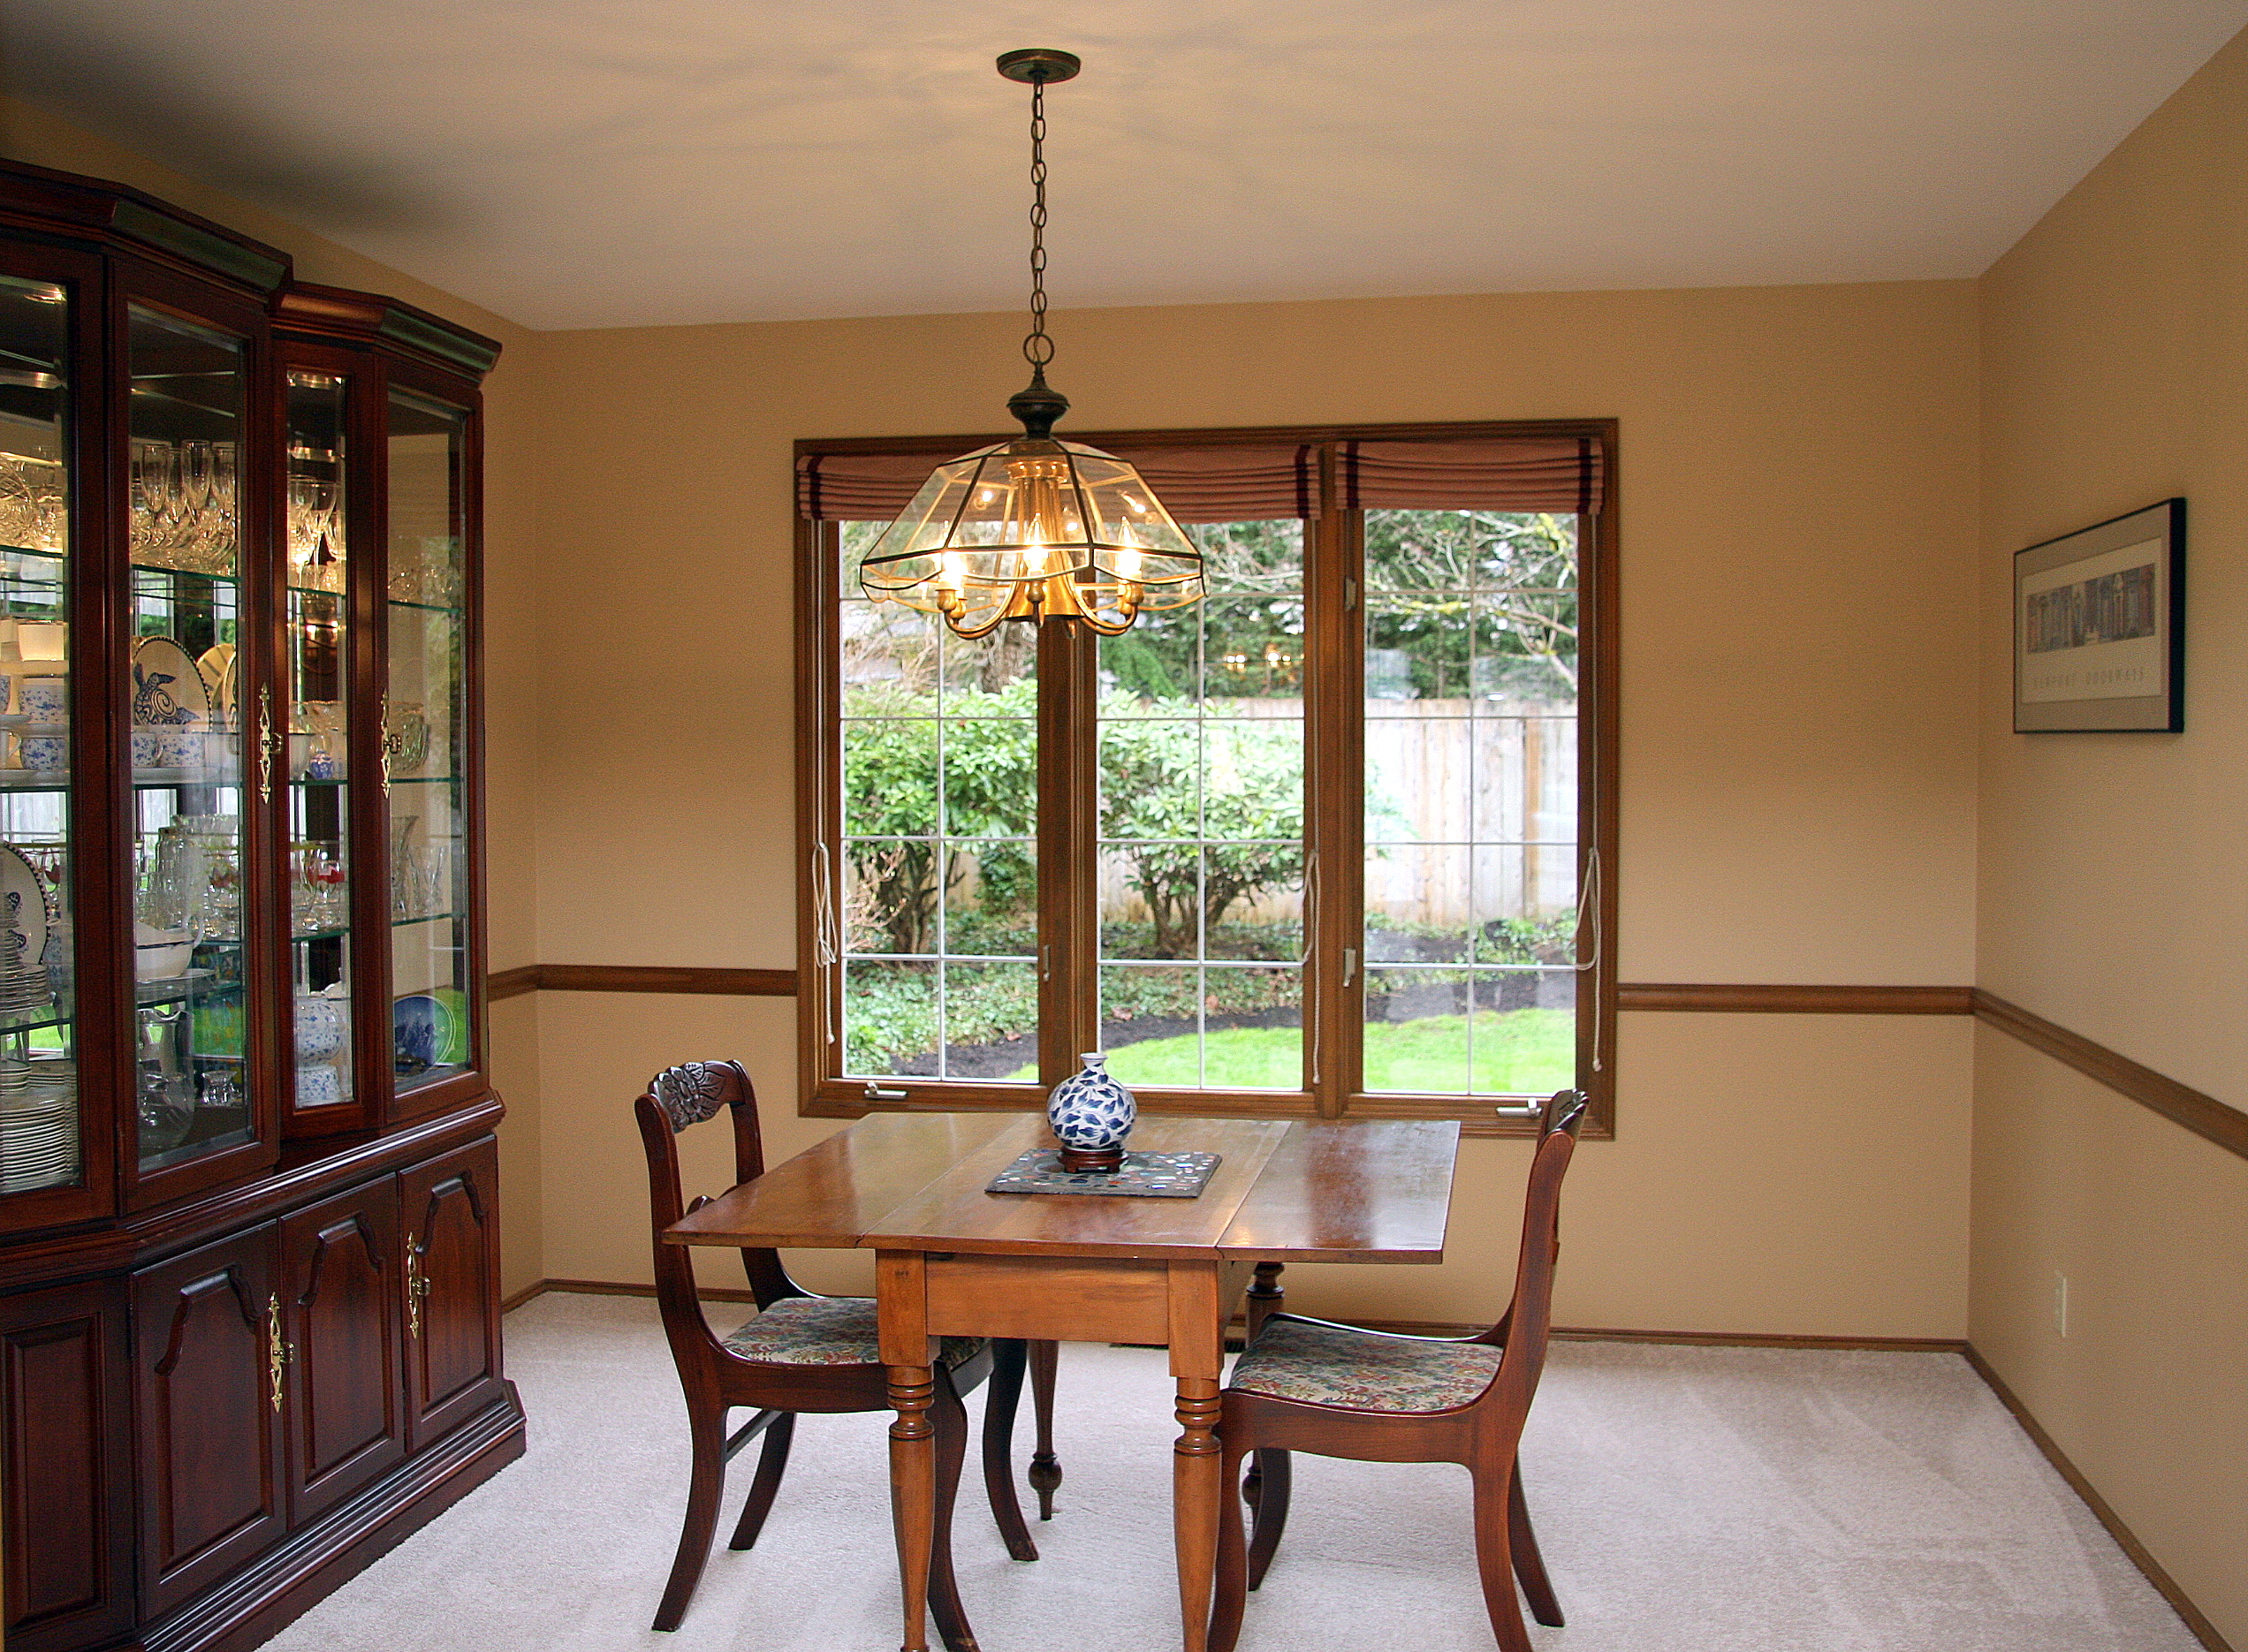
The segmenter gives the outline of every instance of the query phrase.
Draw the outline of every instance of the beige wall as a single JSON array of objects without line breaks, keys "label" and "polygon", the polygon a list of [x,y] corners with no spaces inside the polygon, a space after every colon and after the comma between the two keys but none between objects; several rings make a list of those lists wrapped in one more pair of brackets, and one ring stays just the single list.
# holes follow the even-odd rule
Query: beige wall
[{"label": "beige wall", "polygon": [[[501,969],[534,961],[532,938],[534,697],[535,491],[529,482],[534,452],[532,383],[538,336],[502,318],[19,102],[0,99],[0,154],[11,159],[131,185],[288,252],[300,278],[399,298],[501,341],[503,356],[486,383],[487,738],[492,967]],[[505,1279],[513,1290],[543,1277],[540,1262],[535,1003],[528,999],[495,1013],[490,1032],[494,1077],[511,1110],[502,1130]]]},{"label": "beige wall", "polygon": [[[1090,311],[1060,315],[1058,376],[1087,428],[1603,415],[1622,420],[1625,637],[1621,968],[1626,980],[1980,983],[2237,1105],[2243,1096],[2244,718],[2248,513],[2248,202],[2237,163],[2248,62],[2236,42],[1978,283]],[[1620,1032],[1621,1139],[1581,1154],[1572,1188],[1561,1317],[1621,1327],[1972,1337],[2125,1519],[2235,1641],[2248,1645],[2248,1433],[2247,1165],[1999,1034],[1945,1019],[1632,1015]],[[291,250],[307,277],[394,293],[505,340],[489,403],[493,963],[792,964],[788,445],[795,436],[988,431],[1017,378],[1011,315],[535,335],[28,109],[1,105],[0,151],[136,184]],[[626,1101],[655,1067],[693,1054],[740,1054],[761,1082],[776,1157],[832,1127],[794,1117],[793,1006],[785,1001],[542,995],[497,1005],[492,1032],[508,1121],[508,1277],[645,1278],[645,1209]],[[2014,737],[2007,716],[2009,552],[2176,492],[2192,499],[2187,734]],[[1297,1302],[1347,1313],[1448,1319],[1488,1315],[1503,1287],[1523,1154],[1515,1143],[1471,1143],[1462,1156],[1452,1263],[1436,1270],[1299,1269]],[[856,1259],[816,1255],[801,1270],[831,1288],[864,1280]],[[718,1140],[690,1148],[700,1186],[726,1179]],[[2052,1324],[2054,1275],[2070,1278],[2070,1335]],[[1970,717],[1980,578],[1981,717]]]},{"label": "beige wall", "polygon": [[[2248,723],[2248,183],[2238,157],[2248,112],[2248,44],[2236,40],[2046,217],[1982,282],[1985,461],[1981,983],[2005,997],[2235,1106],[2248,1106],[2248,960],[2240,943],[2248,911],[2248,771],[2240,740]],[[1986,1033],[1976,1081],[1971,1333],[1976,1344],[2155,1555],[2237,1646],[2248,1640],[2248,1164],[2041,1057]],[[2009,732],[2010,553],[2023,546],[2174,495],[2189,497],[2186,731],[2179,735],[2016,735]],[[2070,1278],[2070,1334],[2058,1335],[2051,1309],[2055,1274]]]},{"label": "beige wall", "polygon": [[[1942,283],[1713,292],[1579,294],[1093,311],[1059,316],[1057,377],[1090,428],[1614,415],[1621,421],[1624,647],[1621,964],[1627,980],[1964,983],[1972,971],[1973,289]],[[1015,317],[979,315],[553,334],[544,340],[541,663],[542,728],[537,935],[543,962],[786,966],[794,964],[790,444],[795,437],[989,430],[1018,376]],[[1564,1314],[1606,1324],[1735,1331],[1954,1336],[1963,1333],[1968,1061],[1963,1025],[1935,1019],[1632,1015],[1621,1035],[1620,1140],[1581,1155]],[[657,1065],[698,1054],[738,1054],[752,1068],[775,1128],[794,1140],[793,1031],[786,1008],[542,996],[547,1269],[555,1277],[645,1277],[637,1152],[621,1104]],[[1299,1294],[1315,1306],[1461,1321],[1492,1311],[1523,1162],[1514,1148],[1477,1145],[1463,1162],[1454,1263],[1410,1275],[1307,1274]]]}]

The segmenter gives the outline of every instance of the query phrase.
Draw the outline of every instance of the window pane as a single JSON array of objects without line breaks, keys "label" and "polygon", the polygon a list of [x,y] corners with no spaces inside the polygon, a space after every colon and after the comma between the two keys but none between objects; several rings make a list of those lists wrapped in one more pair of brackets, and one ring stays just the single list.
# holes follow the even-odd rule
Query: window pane
[{"label": "window pane", "polygon": [[1576,942],[1576,536],[1575,518],[1485,512],[1369,512],[1366,520],[1366,903],[1365,1088],[1374,1092],[1538,1094],[1574,1081]]},{"label": "window pane", "polygon": [[1302,992],[1304,770],[1302,527],[1293,521],[1204,526],[1195,531],[1209,559],[1210,598],[1100,645],[1099,808],[1101,956],[1113,966],[1102,968],[1102,1042],[1123,1080],[1156,1086],[1298,1089],[1302,1085]]},{"label": "window pane", "polygon": [[146,1173],[248,1141],[255,1135],[246,996],[243,788],[231,662],[239,645],[241,550],[238,457],[244,423],[247,375],[242,341],[137,304],[127,307],[129,459],[133,487],[128,622],[134,640],[132,762],[137,936],[163,963],[161,987],[136,993],[134,1097],[140,1170]]},{"label": "window pane", "polygon": [[1369,854],[1365,874],[1364,951],[1367,964],[1469,962],[1474,908],[1471,896],[1475,853],[1464,845],[1393,845]]},{"label": "window pane", "polygon": [[[353,1093],[351,1025],[353,957],[349,778],[352,622],[347,594],[349,501],[345,497],[347,382],[338,376],[293,370],[287,377],[287,644],[285,658],[290,711],[290,851],[291,966],[295,997],[292,1095],[298,1110],[348,1103]],[[428,723],[401,721],[391,766],[400,781],[412,777],[427,750]],[[415,916],[445,910],[449,905],[440,886],[447,870],[431,852],[410,910]]]},{"label": "window pane", "polygon": [[853,959],[847,961],[843,1000],[847,1073],[865,1076],[888,1075],[910,1071],[913,1061],[934,1053],[942,1045],[939,1015],[939,966],[932,963],[880,963]]},{"label": "window pane", "polygon": [[1026,838],[977,840],[955,838],[949,845],[953,856],[946,893],[945,951],[951,956],[1035,958],[1037,946],[1037,890],[1035,842]]},{"label": "window pane", "polygon": [[473,1049],[468,823],[471,781],[460,755],[468,746],[468,704],[460,645],[467,627],[466,538],[467,412],[393,389],[388,405],[388,646],[384,740],[390,771],[388,836],[391,883],[394,1082],[400,1093],[466,1072]]},{"label": "window pane", "polygon": [[[70,398],[68,331],[72,295],[44,283],[0,277],[0,346],[11,370],[0,411],[0,638],[13,640],[15,657],[0,670],[0,712],[12,712],[14,767],[0,768],[0,1194],[79,1185],[84,1175],[78,1081],[74,955],[73,832],[70,799],[68,697],[72,489],[65,436]],[[138,971],[137,1002],[164,1019],[176,1019],[189,990],[187,936],[176,928],[170,943],[136,953],[145,962]],[[224,1094],[166,1087],[167,1123]],[[0,762],[11,742],[0,733]]]},{"label": "window pane", "polygon": [[845,858],[848,869],[843,922],[846,951],[854,954],[930,954],[936,951],[937,929],[935,861],[939,847],[933,838],[853,837],[845,842]]},{"label": "window pane", "polygon": [[[846,1072],[852,1074],[1036,1080],[1037,812],[1036,628],[1010,623],[981,640],[961,640],[933,617],[853,597],[842,602],[843,818]],[[850,571],[883,525],[852,523],[842,533],[845,585],[855,589]]]}]

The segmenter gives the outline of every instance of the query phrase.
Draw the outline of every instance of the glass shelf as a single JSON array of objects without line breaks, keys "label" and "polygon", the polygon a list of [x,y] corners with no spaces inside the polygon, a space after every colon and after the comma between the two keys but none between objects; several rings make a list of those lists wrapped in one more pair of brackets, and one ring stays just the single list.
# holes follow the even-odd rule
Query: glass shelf
[{"label": "glass shelf", "polygon": [[422,775],[400,775],[393,774],[391,777],[391,784],[393,788],[403,785],[435,785],[457,784],[462,777],[449,774],[428,776]]},{"label": "glass shelf", "polygon": [[[139,769],[133,771],[133,784],[136,791],[187,787],[239,787],[243,784],[238,765],[197,769]],[[0,769],[0,791],[31,792],[65,792],[71,786],[70,770]]]},{"label": "glass shelf", "polygon": [[445,604],[427,602],[392,598],[388,600],[388,606],[391,609],[445,615],[459,615],[463,611],[460,603]]},{"label": "glass shelf", "polygon": [[391,927],[395,928],[422,925],[461,918],[467,914],[456,912],[446,912],[407,918],[393,919]]},{"label": "glass shelf", "polygon": [[183,575],[208,580],[216,585],[232,588],[238,583],[238,575],[207,572],[202,570],[136,562],[129,565],[133,574]]},{"label": "glass shelf", "polygon": [[321,941],[330,941],[346,937],[351,932],[348,927],[331,927],[313,930],[300,930],[293,932],[291,937],[292,943],[300,944]]},{"label": "glass shelf", "polygon": [[[135,981],[135,1006],[146,1006],[182,1001],[194,995],[200,986],[215,979],[215,972],[208,969],[192,969],[178,976]],[[75,1010],[57,1004],[43,1010],[0,1013],[0,1031],[20,1033],[68,1026]]]}]

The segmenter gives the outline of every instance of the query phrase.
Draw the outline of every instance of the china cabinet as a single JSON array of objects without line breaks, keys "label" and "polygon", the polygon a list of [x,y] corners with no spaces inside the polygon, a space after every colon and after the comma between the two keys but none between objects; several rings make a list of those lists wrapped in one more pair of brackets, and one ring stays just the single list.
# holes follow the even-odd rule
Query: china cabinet
[{"label": "china cabinet", "polygon": [[169,1651],[252,1645],[521,1451],[522,1422],[498,1346],[497,1098],[484,1062],[477,596],[479,377],[497,355],[493,343],[388,299],[295,282],[286,255],[125,187],[0,163],[0,1497],[6,1643],[22,1652],[129,1647]]}]

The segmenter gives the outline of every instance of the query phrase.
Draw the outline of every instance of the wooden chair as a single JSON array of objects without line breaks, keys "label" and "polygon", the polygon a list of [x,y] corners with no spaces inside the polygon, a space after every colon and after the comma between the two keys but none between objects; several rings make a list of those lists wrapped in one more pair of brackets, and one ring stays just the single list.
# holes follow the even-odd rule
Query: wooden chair
[{"label": "wooden chair", "polygon": [[[761,1433],[766,1442],[729,1548],[751,1549],[771,1507],[787,1462],[796,1414],[891,1411],[873,1300],[816,1296],[791,1280],[772,1248],[743,1248],[740,1254],[759,1314],[723,1340],[712,1333],[704,1317],[687,1248],[663,1242],[664,1231],[708,1198],[683,1204],[676,1135],[728,1107],[732,1113],[737,1182],[763,1174],[762,1143],[753,1086],[738,1063],[717,1062],[674,1065],[658,1075],[634,1104],[649,1170],[655,1277],[661,1315],[684,1391],[695,1455],[687,1504],[677,1555],[653,1626],[664,1632],[678,1627],[698,1580],[714,1534],[727,1462]],[[938,1463],[936,1538],[930,1573],[930,1606],[946,1645],[955,1652],[974,1652],[975,1644],[954,1585],[949,1548],[951,1516],[965,1451],[966,1421],[961,1396],[991,1376],[982,1443],[989,1504],[1010,1555],[1021,1561],[1037,1557],[1011,1482],[1006,1462],[1026,1364],[1033,1377],[1038,1451],[1029,1474],[1045,1518],[1060,1476],[1051,1440],[1055,1344],[949,1338],[943,1340],[932,1413]],[[754,1407],[756,1413],[730,1436],[725,1430],[728,1412]]]},{"label": "wooden chair", "polygon": [[1242,1625],[1246,1592],[1259,1586],[1280,1538],[1287,1513],[1292,1451],[1363,1460],[1460,1463],[1472,1474],[1477,1565],[1492,1627],[1503,1652],[1531,1652],[1514,1587],[1517,1577],[1540,1625],[1564,1623],[1533,1535],[1520,1481],[1516,1448],[1546,1353],[1560,1189],[1587,1103],[1583,1093],[1565,1090],[1545,1103],[1530,1173],[1514,1295],[1505,1315],[1491,1330],[1469,1339],[1434,1338],[1383,1333],[1279,1313],[1264,1312],[1223,1394],[1219,1428],[1227,1485],[1238,1484],[1244,1457],[1253,1467],[1242,1496],[1255,1512],[1254,1534],[1244,1542],[1241,1509],[1229,1497],[1221,1528],[1208,1652],[1233,1652]]}]

